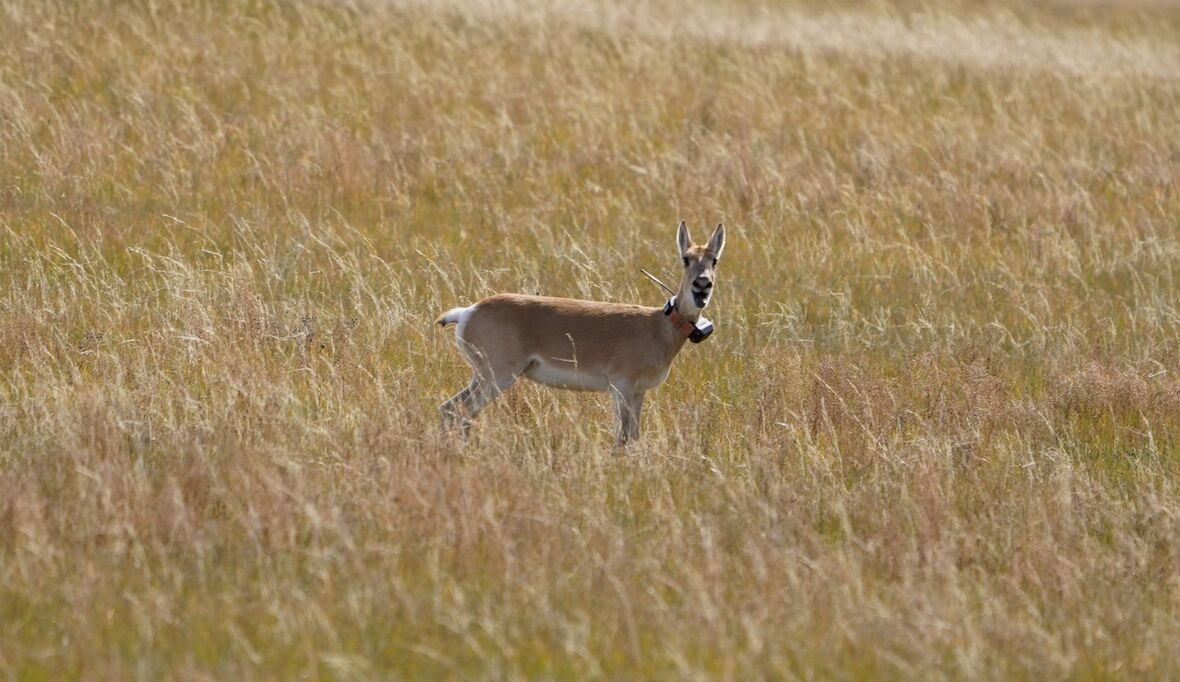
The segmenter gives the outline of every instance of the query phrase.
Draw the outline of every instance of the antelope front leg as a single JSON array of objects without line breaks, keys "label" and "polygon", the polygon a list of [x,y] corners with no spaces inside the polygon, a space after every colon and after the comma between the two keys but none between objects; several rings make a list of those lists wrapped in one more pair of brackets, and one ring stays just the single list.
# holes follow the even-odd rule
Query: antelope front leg
[{"label": "antelope front leg", "polygon": [[630,441],[637,440],[640,435],[640,417],[644,396],[644,391],[621,391],[617,388],[612,391],[614,395],[619,422],[617,436],[617,446],[624,446]]},{"label": "antelope front leg", "polygon": [[628,440],[638,440],[641,434],[641,413],[646,392],[640,391],[632,393],[628,402],[628,406],[631,417],[630,425],[631,429],[628,433]]}]

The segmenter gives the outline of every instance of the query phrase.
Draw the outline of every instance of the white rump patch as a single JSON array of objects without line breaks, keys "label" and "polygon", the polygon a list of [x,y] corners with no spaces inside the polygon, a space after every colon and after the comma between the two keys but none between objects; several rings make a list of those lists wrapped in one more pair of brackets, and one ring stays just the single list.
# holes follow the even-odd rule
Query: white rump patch
[{"label": "white rump patch", "polygon": [[464,319],[465,317],[474,306],[468,307],[457,307],[450,309],[443,314],[440,319],[444,326],[457,323]]},{"label": "white rump patch", "polygon": [[445,326],[453,323],[457,324],[455,336],[457,346],[470,363],[474,366],[478,355],[470,345],[466,342],[465,335],[466,326],[472,314],[475,310],[478,304],[466,307],[452,308],[445,313],[443,318]]}]

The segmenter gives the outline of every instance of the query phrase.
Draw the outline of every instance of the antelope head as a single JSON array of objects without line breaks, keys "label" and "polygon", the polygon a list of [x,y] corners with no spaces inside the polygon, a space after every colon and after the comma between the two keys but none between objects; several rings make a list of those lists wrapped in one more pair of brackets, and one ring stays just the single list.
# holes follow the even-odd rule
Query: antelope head
[{"label": "antelope head", "polygon": [[678,229],[677,241],[684,268],[676,305],[678,312],[687,318],[695,320],[708,304],[713,290],[716,267],[723,251],[725,243],[725,231],[722,224],[718,225],[709,241],[706,245],[694,245],[688,231],[686,224],[683,220]]}]

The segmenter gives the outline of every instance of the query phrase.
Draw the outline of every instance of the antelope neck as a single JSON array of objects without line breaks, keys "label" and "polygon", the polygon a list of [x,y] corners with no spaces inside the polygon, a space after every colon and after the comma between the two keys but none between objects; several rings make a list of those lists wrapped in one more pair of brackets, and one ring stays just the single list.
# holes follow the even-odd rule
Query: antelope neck
[{"label": "antelope neck", "polygon": [[685,337],[690,337],[695,329],[693,322],[681,314],[677,309],[677,305],[679,296],[673,298],[665,305],[664,314],[669,320],[672,326]]}]

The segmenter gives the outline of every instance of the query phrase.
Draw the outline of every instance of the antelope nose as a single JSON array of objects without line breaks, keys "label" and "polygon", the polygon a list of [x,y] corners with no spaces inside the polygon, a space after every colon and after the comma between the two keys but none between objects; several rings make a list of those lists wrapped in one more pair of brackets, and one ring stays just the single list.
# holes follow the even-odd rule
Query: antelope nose
[{"label": "antelope nose", "polygon": [[707,290],[712,288],[713,284],[710,279],[702,278],[697,278],[693,283],[695,287],[703,290]]}]

